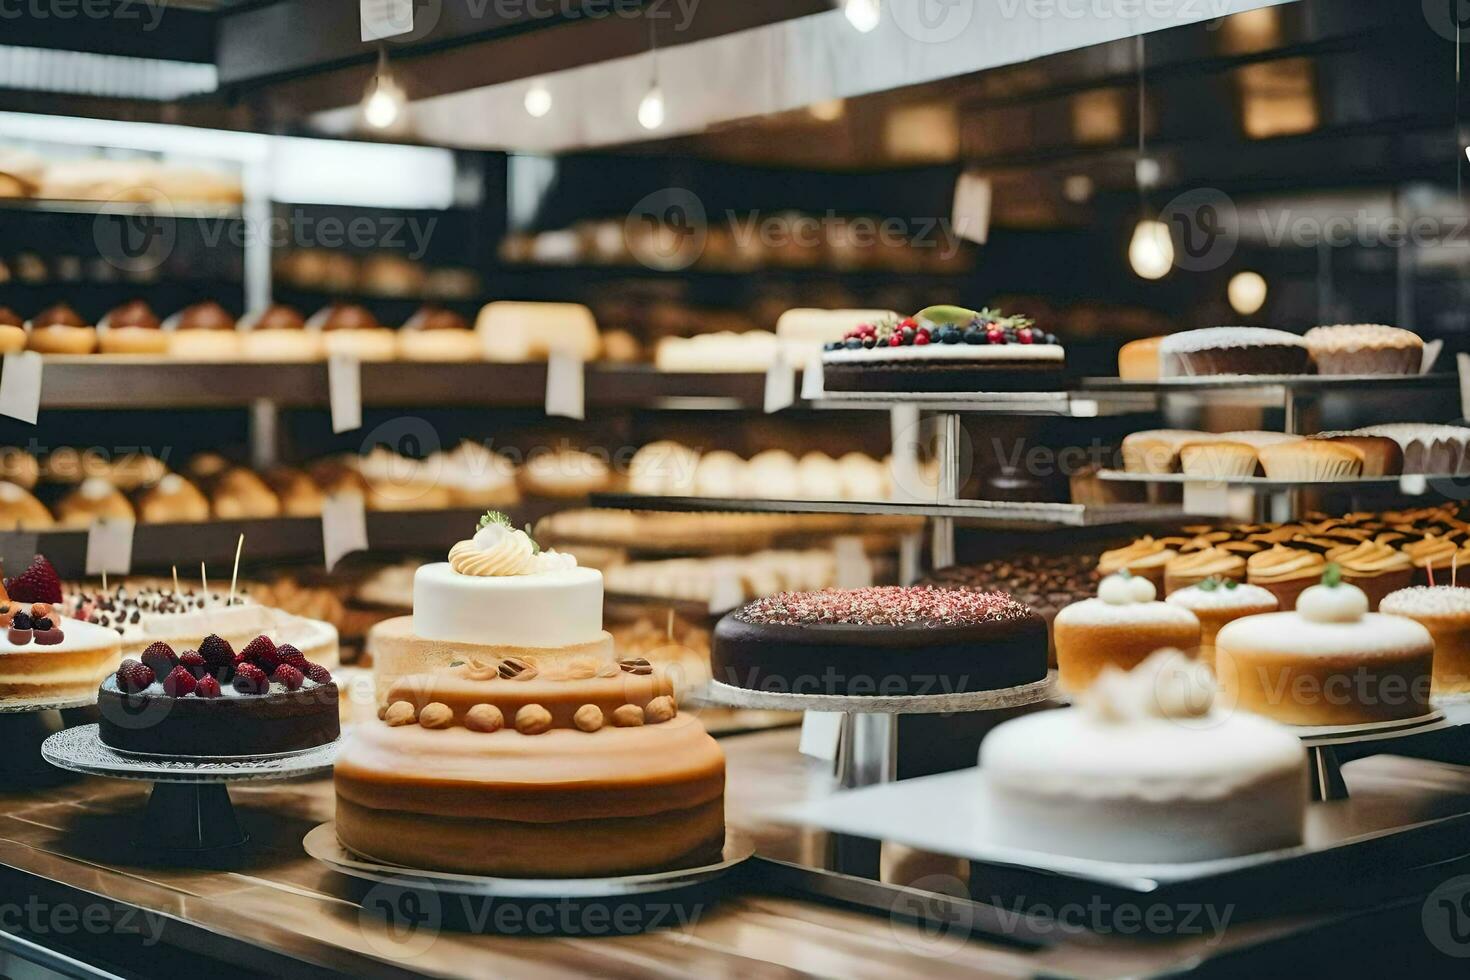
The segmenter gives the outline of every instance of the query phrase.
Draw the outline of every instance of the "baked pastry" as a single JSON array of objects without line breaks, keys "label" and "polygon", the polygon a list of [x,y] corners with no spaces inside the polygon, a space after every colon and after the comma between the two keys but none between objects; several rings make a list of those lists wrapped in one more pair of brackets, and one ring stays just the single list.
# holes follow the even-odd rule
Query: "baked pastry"
[{"label": "baked pastry", "polygon": [[1312,365],[1303,337],[1283,331],[1264,328],[1230,326],[1185,331],[1164,337],[1160,346],[1162,373],[1168,376],[1266,375],[1295,375],[1311,373]]},{"label": "baked pastry", "polygon": [[1258,453],[1265,475],[1270,479],[1302,481],[1327,481],[1352,478],[1362,475],[1364,456],[1356,447],[1335,441],[1305,439],[1264,447]]},{"label": "baked pastry", "polygon": [[109,629],[120,638],[123,656],[140,657],[151,644],[161,641],[180,651],[197,646],[200,635],[218,634],[235,648],[244,648],[254,637],[266,633],[299,650],[309,661],[333,668],[339,663],[339,641],[336,629],[328,622],[301,616],[253,600],[242,591],[231,596],[220,592],[189,589],[176,590],[171,582],[152,583],[145,581],[114,585],[105,591],[82,584],[68,585],[62,609],[67,616]]},{"label": "baked pastry", "polygon": [[131,491],[160,482],[168,473],[167,465],[160,458],[145,452],[130,452],[118,455],[109,462],[106,469],[106,479],[120,490]]},{"label": "baked pastry", "polygon": [[1391,592],[1413,585],[1414,570],[1408,556],[1398,549],[1379,541],[1365,541],[1354,545],[1344,545],[1327,552],[1326,559],[1340,566],[1342,580],[1360,588],[1367,594],[1371,610],[1376,610],[1381,599]]},{"label": "baked pastry", "polygon": [[1310,438],[1350,447],[1358,451],[1362,458],[1361,476],[1368,477],[1396,476],[1405,472],[1403,450],[1396,441],[1385,436],[1355,435],[1343,433],[1321,433]]},{"label": "baked pastry", "polygon": [[1155,650],[1167,647],[1196,651],[1200,645],[1201,629],[1198,618],[1186,608],[1157,601],[1157,591],[1149,579],[1123,572],[1105,577],[1098,586],[1097,596],[1061,608],[1053,624],[1060,684],[1070,692],[1087,690],[1093,684],[1108,665],[1131,671]]},{"label": "baked pastry", "polygon": [[1203,549],[1181,553],[1167,563],[1164,568],[1164,592],[1166,596],[1176,591],[1196,585],[1208,579],[1218,579],[1239,582],[1245,581],[1247,570],[1247,559],[1236,553],[1218,547],[1208,547]]},{"label": "baked pastry", "polygon": [[211,300],[191,305],[165,321],[164,328],[168,333],[168,348],[171,355],[180,359],[198,361],[222,361],[235,360],[241,355],[242,346],[235,319],[219,304]]},{"label": "baked pastry", "polygon": [[0,530],[43,530],[54,526],[54,521],[51,514],[43,504],[26,489],[11,482],[0,482]]},{"label": "baked pastry", "polygon": [[515,466],[508,458],[477,442],[465,441],[453,450],[436,454],[429,459],[428,466],[435,477],[449,492],[451,506],[502,508],[517,504],[520,499]]},{"label": "baked pastry", "polygon": [[482,359],[483,353],[480,339],[474,332],[466,319],[455,312],[441,307],[425,306],[417,311],[403,326],[397,335],[398,355],[401,359],[417,361],[448,361],[452,362],[475,361]]},{"label": "baked pastry", "polygon": [[519,488],[529,495],[559,498],[573,498],[608,489],[612,478],[612,473],[606,461],[599,456],[583,451],[564,448],[556,451],[532,453],[518,471]]},{"label": "baked pastry", "polygon": [[738,489],[739,495],[763,499],[789,499],[799,497],[801,490],[797,459],[785,450],[773,449],[760,452],[748,460],[741,475],[741,481]]},{"label": "baked pastry", "polygon": [[278,361],[287,362],[320,360],[326,355],[321,333],[306,330],[306,321],[297,310],[289,306],[274,304],[263,310],[246,315],[239,324],[242,354],[248,359],[256,361]]},{"label": "baked pastry", "polygon": [[1319,582],[1327,562],[1321,553],[1281,544],[1275,544],[1268,549],[1249,556],[1247,562],[1246,583],[1265,588],[1276,597],[1280,610],[1287,611],[1295,609],[1297,599],[1303,590]]},{"label": "baked pastry", "polygon": [[1303,338],[1319,373],[1330,375],[1418,375],[1421,371],[1424,345],[1420,337],[1410,331],[1383,325],[1354,324],[1316,327],[1308,331]]},{"label": "baked pastry", "polygon": [[1467,448],[1470,444],[1470,429],[1459,426],[1410,423],[1393,423],[1365,427],[1348,434],[1353,435],[1382,436],[1393,439],[1400,445],[1404,456],[1403,473],[1414,474],[1453,475],[1470,472],[1470,460],[1467,456]]},{"label": "baked pastry", "polygon": [[971,692],[1013,687],[1045,679],[1047,666],[1047,635],[1044,621],[1027,607],[1001,592],[954,591],[917,586],[782,593],[758,600],[721,618],[712,639],[711,662],[714,680],[735,687],[771,692],[856,696],[906,696]]},{"label": "baked pastry", "polygon": [[1118,373],[1120,379],[1132,381],[1157,381],[1160,376],[1160,349],[1163,337],[1155,336],[1128,342],[1121,347],[1118,354]]},{"label": "baked pastry", "polygon": [[[632,493],[662,496],[689,496],[698,493],[697,470],[703,459],[699,453],[671,440],[659,440],[640,447],[628,462],[628,488]],[[735,473],[743,468],[743,461],[729,453],[736,460]]]},{"label": "baked pastry", "polygon": [[1122,440],[1121,448],[1125,471],[1130,473],[1161,474],[1179,472],[1181,465],[1180,454],[1183,446],[1190,444],[1196,445],[1210,441],[1215,438],[1206,434],[1185,430],[1145,430],[1129,434]]},{"label": "baked pastry", "polygon": [[1124,547],[1103,552],[1097,563],[1097,573],[1104,577],[1125,571],[1133,575],[1147,578],[1160,593],[1164,590],[1166,565],[1177,557],[1178,552],[1164,543],[1150,536],[1145,536]]},{"label": "baked pastry", "polygon": [[112,310],[101,319],[96,326],[100,351],[105,354],[163,354],[168,348],[168,339],[161,329],[161,322],[148,304],[144,301],[135,299]]},{"label": "baked pastry", "polygon": [[1426,628],[1434,642],[1432,689],[1433,696],[1463,695],[1470,692],[1470,589],[1448,585],[1412,587],[1389,594],[1380,603],[1380,613],[1409,618]]},{"label": "baked pastry", "polygon": [[1255,476],[1259,463],[1256,448],[1248,443],[1222,439],[1205,442],[1186,442],[1179,447],[1180,470],[1187,475],[1216,481]]},{"label": "baked pastry", "polygon": [[356,467],[368,484],[367,504],[370,509],[392,511],[441,509],[451,506],[453,499],[448,487],[439,481],[435,472],[424,462],[397,454],[379,444],[368,455],[357,458]]},{"label": "baked pastry", "polygon": [[62,303],[45,309],[33,317],[27,327],[28,335],[27,348],[45,354],[89,354],[96,349],[98,341],[96,328],[88,324],[68,304]]},{"label": "baked pastry", "polygon": [[225,472],[233,467],[233,463],[221,454],[214,452],[201,452],[191,457],[185,467],[186,474],[202,484],[208,484]]},{"label": "baked pastry", "polygon": [[0,354],[17,352],[25,349],[27,341],[27,335],[24,321],[21,317],[8,307],[0,306]]},{"label": "baked pastry", "polygon": [[210,491],[211,509],[216,518],[224,520],[269,518],[279,516],[281,511],[280,501],[265,482],[252,471],[241,467],[235,467],[220,474],[211,482]]},{"label": "baked pastry", "polygon": [[486,305],[479,313],[475,328],[480,337],[485,358],[493,361],[510,362],[545,361],[553,350],[567,351],[585,362],[596,360],[601,348],[596,322],[588,307],[578,304],[497,301]]},{"label": "baked pastry", "polygon": [[357,725],[336,764],[337,830],[343,845],[360,854],[409,867],[501,876],[558,877],[629,874],[708,863],[723,847],[724,756],[694,716],[679,712],[671,675],[644,659],[615,659],[611,638],[601,627],[601,575],[553,551],[537,551],[534,542],[499,515],[486,515],[474,537],[453,547],[450,562],[424,566],[415,573],[413,615],[381,623],[374,631],[375,672],[385,698],[379,721]]},{"label": "baked pastry", "polygon": [[0,591],[0,701],[8,705],[73,702],[90,702],[101,678],[116,667],[120,656],[118,640],[114,632],[60,615],[61,589],[54,570],[45,558],[38,555],[23,573],[6,581]]},{"label": "baked pastry", "polygon": [[1412,620],[1369,612],[1368,595],[1341,579],[1336,565],[1329,565],[1321,583],[1302,591],[1295,610],[1242,618],[1224,626],[1216,637],[1216,672],[1228,701],[1240,710],[1254,712],[1290,724],[1316,726],[1344,726],[1415,718],[1428,712],[1434,643],[1427,629]]},{"label": "baked pastry", "polygon": [[147,524],[174,523],[200,523],[210,520],[210,504],[202,492],[185,478],[176,474],[169,474],[156,484],[141,493],[137,500],[137,515],[140,522]]},{"label": "baked pastry", "polygon": [[1055,336],[1035,327],[1029,317],[1004,316],[993,310],[975,311],[953,306],[933,306],[907,319],[885,319],[853,328],[840,340],[826,344],[822,356],[824,387],[829,391],[1000,391],[1055,390],[1063,384],[1065,352]]},{"label": "baked pastry", "polygon": [[1400,548],[1415,570],[1414,581],[1420,585],[1431,586],[1436,584],[1435,580],[1448,581],[1458,565],[1458,557],[1463,547],[1450,538],[1430,533],[1420,540],[1401,542]]},{"label": "baked pastry", "polygon": [[322,514],[323,494],[317,485],[305,471],[288,467],[274,467],[264,475],[265,482],[280,501],[280,515],[290,517],[314,517]]},{"label": "baked pastry", "polygon": [[998,725],[982,742],[979,761],[989,803],[987,830],[1009,846],[1108,861],[1152,864],[1205,861],[1301,845],[1307,797],[1306,755],[1298,737],[1274,722],[1218,705],[1209,672],[1176,651],[1162,650],[1127,674],[1111,666],[1072,708],[1030,714]]},{"label": "baked pastry", "polygon": [[99,520],[106,519],[132,521],[136,519],[132,506],[124,495],[106,480],[99,478],[89,478],[59,500],[56,506],[57,523],[64,527],[85,528]]},{"label": "baked pastry", "polygon": [[772,367],[781,349],[776,335],[768,331],[753,330],[738,333],[731,331],[718,331],[686,337],[663,337],[656,345],[654,363],[658,371],[693,373],[763,373]]},{"label": "baked pastry", "polygon": [[300,751],[335,741],[340,735],[338,687],[325,667],[309,662],[297,648],[262,635],[251,640],[238,654],[224,638],[212,634],[197,641],[197,648],[176,652],[167,642],[153,642],[138,659],[126,659],[98,688],[99,736],[104,744],[124,752],[199,757],[257,756]]},{"label": "baked pastry", "polygon": [[109,460],[99,449],[91,448],[83,450],[72,447],[58,447],[47,454],[40,470],[42,478],[48,483],[79,484],[88,479],[95,478],[109,480],[111,467]]},{"label": "baked pastry", "polygon": [[1260,586],[1240,583],[1233,579],[1210,578],[1171,593],[1165,598],[1166,603],[1190,610],[1199,621],[1201,631],[1199,658],[1206,665],[1213,666],[1216,636],[1225,624],[1243,617],[1278,611],[1278,600],[1272,592]]},{"label": "baked pastry", "polygon": [[318,332],[327,355],[345,355],[364,361],[389,361],[396,357],[398,348],[396,336],[393,330],[383,327],[370,311],[361,305],[345,303],[333,303],[319,311],[308,320],[307,329]]}]

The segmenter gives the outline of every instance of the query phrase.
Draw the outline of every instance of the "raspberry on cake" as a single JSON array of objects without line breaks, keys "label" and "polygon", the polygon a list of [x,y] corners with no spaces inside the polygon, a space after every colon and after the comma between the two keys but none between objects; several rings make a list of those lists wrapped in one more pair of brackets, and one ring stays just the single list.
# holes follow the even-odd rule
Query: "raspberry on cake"
[{"label": "raspberry on cake", "polygon": [[[274,662],[278,647],[267,637],[257,637],[246,645],[247,656],[237,659],[226,640],[212,634],[177,658],[165,643],[151,645],[143,662],[129,659],[102,682],[98,695],[100,738],[115,749],[153,754],[210,757],[261,755],[303,750],[333,741],[339,736],[338,689],[325,668],[307,663],[308,675]],[[269,660],[271,673],[262,665]]]},{"label": "raspberry on cake", "polygon": [[731,686],[776,693],[864,696],[906,696],[975,692],[1017,686],[1045,679],[1047,668],[1047,629],[1043,618],[1005,593],[954,590],[915,586],[779,594],[754,602],[725,616],[716,627],[711,649],[714,680]]},{"label": "raspberry on cake", "polygon": [[911,317],[860,324],[840,340],[825,344],[822,360],[825,387],[831,391],[991,391],[1050,390],[1060,387],[1065,355],[1055,336],[1038,328],[1025,316],[1005,316],[991,309],[975,311],[953,306],[932,306]]},{"label": "raspberry on cake", "polygon": [[59,583],[49,563],[39,555],[22,575],[7,580],[0,588],[0,701],[10,704],[38,704],[89,700],[101,678],[117,667],[121,646],[113,632],[59,615],[53,605],[60,602]]}]

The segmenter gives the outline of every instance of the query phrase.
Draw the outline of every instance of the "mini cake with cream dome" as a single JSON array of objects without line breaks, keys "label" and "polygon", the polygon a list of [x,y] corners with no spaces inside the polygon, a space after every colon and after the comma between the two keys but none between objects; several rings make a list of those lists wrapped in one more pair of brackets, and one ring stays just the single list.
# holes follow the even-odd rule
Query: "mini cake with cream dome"
[{"label": "mini cake with cream dome", "polygon": [[1470,695],[1470,589],[1453,585],[1411,587],[1391,593],[1380,603],[1379,611],[1384,614],[1412,619],[1428,630],[1434,641],[1434,656],[1432,690],[1433,695]]},{"label": "mini cake with cream dome", "polygon": [[1097,596],[1068,605],[1058,613],[1053,626],[1060,683],[1064,689],[1074,692],[1088,689],[1108,665],[1129,671],[1158,649],[1169,647],[1193,652],[1200,646],[1201,630],[1199,619],[1188,609],[1157,600],[1158,591],[1149,579],[1123,572],[1104,578],[1099,584]]},{"label": "mini cake with cream dome", "polygon": [[891,318],[859,325],[840,340],[826,343],[822,357],[825,388],[832,391],[993,391],[1050,390],[1061,386],[1065,361],[1063,348],[1054,335],[1036,327],[1030,319],[987,309],[976,311],[954,306],[931,306],[909,318]]},{"label": "mini cake with cream dome", "polygon": [[1205,861],[1301,845],[1307,794],[1306,754],[1298,737],[1270,720],[1217,705],[1210,671],[1176,651],[1162,649],[1128,673],[1108,665],[1072,708],[1030,714],[998,725],[981,744],[980,761],[995,835],[1007,845],[1100,860],[1152,864]]},{"label": "mini cake with cream dome", "polygon": [[1294,611],[1244,617],[1227,624],[1217,633],[1215,669],[1225,696],[1239,709],[1258,713],[1288,724],[1311,726],[1345,726],[1416,718],[1428,714],[1435,645],[1429,630],[1409,618],[1369,612],[1369,598],[1361,589],[1344,581],[1337,565],[1329,563],[1321,583],[1301,592]]},{"label": "mini cake with cream dome", "polygon": [[1216,636],[1221,628],[1228,623],[1247,616],[1277,611],[1278,602],[1274,594],[1262,587],[1238,582],[1232,579],[1209,578],[1197,584],[1175,591],[1165,598],[1167,603],[1190,610],[1200,622],[1201,634],[1199,660],[1208,665],[1213,665]]}]

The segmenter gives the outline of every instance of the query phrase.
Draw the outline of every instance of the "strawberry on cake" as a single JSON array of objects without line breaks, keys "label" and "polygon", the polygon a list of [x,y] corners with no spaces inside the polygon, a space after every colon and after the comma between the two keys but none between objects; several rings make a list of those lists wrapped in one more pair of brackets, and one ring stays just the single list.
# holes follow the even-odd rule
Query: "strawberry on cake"
[{"label": "strawberry on cake", "polygon": [[59,611],[62,598],[60,583],[49,561],[38,555],[22,574],[5,580],[0,589],[0,700],[8,705],[60,703],[77,701],[89,703],[100,679],[116,667],[121,652],[117,635],[109,630],[62,616]]}]

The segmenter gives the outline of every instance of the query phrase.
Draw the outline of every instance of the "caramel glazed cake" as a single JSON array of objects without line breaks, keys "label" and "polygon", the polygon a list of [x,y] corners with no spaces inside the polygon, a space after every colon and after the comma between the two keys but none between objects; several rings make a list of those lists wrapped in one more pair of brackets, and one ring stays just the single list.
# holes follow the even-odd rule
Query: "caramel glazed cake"
[{"label": "caramel glazed cake", "polygon": [[392,681],[378,719],[354,727],[336,764],[337,832],[343,846],[366,857],[414,868],[521,878],[560,878],[631,874],[702,865],[718,860],[724,843],[724,757],[698,720],[678,710],[674,678],[642,659],[618,660],[601,622],[602,586],[598,571],[578,567],[572,557],[540,549],[500,515],[487,515],[473,539],[455,545],[448,562],[422,566],[414,577],[414,615],[396,623],[392,643],[395,665],[421,664]]}]

